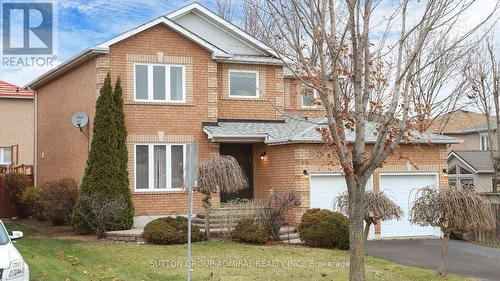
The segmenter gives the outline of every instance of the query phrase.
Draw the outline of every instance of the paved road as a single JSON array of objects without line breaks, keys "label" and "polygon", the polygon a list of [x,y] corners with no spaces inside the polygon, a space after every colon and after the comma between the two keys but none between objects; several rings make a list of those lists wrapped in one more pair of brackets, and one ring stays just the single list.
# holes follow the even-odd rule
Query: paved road
[{"label": "paved road", "polygon": [[[500,280],[500,249],[481,246],[462,241],[450,240],[449,247],[448,273],[474,278],[480,280],[496,281]],[[367,254],[376,257],[406,265],[437,270],[440,264],[441,258],[441,240],[391,240],[369,241],[367,245]]]}]

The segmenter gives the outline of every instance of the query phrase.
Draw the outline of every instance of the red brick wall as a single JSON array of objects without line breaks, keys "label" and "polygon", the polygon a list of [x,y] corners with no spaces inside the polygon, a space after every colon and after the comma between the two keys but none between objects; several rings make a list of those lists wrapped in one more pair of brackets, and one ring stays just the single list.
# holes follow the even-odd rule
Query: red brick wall
[{"label": "red brick wall", "polygon": [[[218,106],[219,118],[224,119],[242,119],[265,120],[283,120],[282,114],[284,110],[283,105],[283,84],[282,67],[275,66],[255,65],[238,64],[218,63]],[[259,98],[254,99],[229,97],[229,85],[228,80],[229,70],[251,70],[259,72]]]},{"label": "red brick wall", "polygon": [[14,148],[12,160],[20,164],[33,165],[34,141],[34,103],[33,99],[7,98],[0,98],[0,147],[9,147],[14,145],[18,145],[18,159],[15,158],[16,154],[16,148]]},{"label": "red brick wall", "polygon": [[319,106],[315,108],[302,108],[302,102],[303,92],[302,85],[303,83],[299,80],[291,78],[285,78],[284,81],[285,106],[285,112],[291,113],[302,116],[324,116],[325,114],[323,107]]},{"label": "red brick wall", "polygon": [[48,181],[63,178],[73,178],[79,183],[83,177],[87,156],[88,139],[76,128],[71,124],[71,117],[76,112],[88,112],[90,120],[88,129],[92,130],[91,124],[95,113],[96,89],[96,69],[94,60],[90,60],[77,68],[37,89],[38,111],[37,149],[38,169],[36,173],[38,186]]}]

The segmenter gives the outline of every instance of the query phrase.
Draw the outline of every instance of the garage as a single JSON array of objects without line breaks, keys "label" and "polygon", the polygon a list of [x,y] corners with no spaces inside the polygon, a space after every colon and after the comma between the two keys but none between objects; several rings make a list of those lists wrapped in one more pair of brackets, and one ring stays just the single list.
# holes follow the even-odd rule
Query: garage
[{"label": "garage", "polygon": [[434,227],[424,227],[413,225],[409,222],[409,219],[411,204],[409,203],[414,201],[417,189],[429,185],[438,185],[438,178],[436,174],[380,174],[380,190],[385,192],[387,194],[400,206],[404,213],[404,217],[398,221],[394,220],[381,223],[381,238],[403,237],[432,236],[439,236],[440,234],[439,230],[436,231]]},{"label": "garage", "polygon": [[[335,203],[338,195],[348,190],[343,176],[339,174],[316,174],[310,176],[310,204],[311,208],[318,208],[332,210],[336,210]],[[368,181],[366,189],[372,189],[373,182],[371,177],[369,181]]]},{"label": "garage", "polygon": [[[409,217],[410,200],[414,201],[415,189],[429,185],[438,185],[438,179],[436,174],[392,174],[388,173],[386,174],[380,174],[380,189],[390,196],[404,211],[404,217],[398,221],[389,221],[381,223],[381,237],[385,238],[427,236],[439,236],[441,232],[432,227],[423,227],[410,224]],[[319,208],[331,210],[336,210],[335,206],[336,198],[338,195],[347,190],[347,188],[344,178],[341,174],[316,174],[310,176],[310,208]],[[373,181],[371,177],[367,184],[366,190],[373,189]]]}]

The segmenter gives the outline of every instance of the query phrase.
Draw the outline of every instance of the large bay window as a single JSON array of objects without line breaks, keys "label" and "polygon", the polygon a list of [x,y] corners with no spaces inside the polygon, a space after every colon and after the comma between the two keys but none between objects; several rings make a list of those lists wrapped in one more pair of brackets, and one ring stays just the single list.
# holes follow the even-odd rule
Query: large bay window
[{"label": "large bay window", "polygon": [[248,98],[259,98],[259,93],[258,89],[259,87],[259,75],[258,71],[240,70],[229,70],[229,97]]},{"label": "large bay window", "polygon": [[0,164],[4,164],[3,165],[7,164],[11,164],[12,162],[12,148],[8,147],[9,148],[0,148]]},{"label": "large bay window", "polygon": [[182,189],[184,186],[185,148],[185,144],[135,144],[135,191],[153,191]]},{"label": "large bay window", "polygon": [[185,81],[185,67],[181,65],[151,64],[141,64],[134,64],[134,101],[141,101],[164,102],[185,102],[186,98]]}]

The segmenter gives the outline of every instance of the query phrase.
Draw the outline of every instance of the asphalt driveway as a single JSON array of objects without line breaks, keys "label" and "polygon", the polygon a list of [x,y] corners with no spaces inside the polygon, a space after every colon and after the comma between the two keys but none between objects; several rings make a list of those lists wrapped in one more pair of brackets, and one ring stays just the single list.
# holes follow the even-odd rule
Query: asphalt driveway
[{"label": "asphalt driveway", "polygon": [[[367,246],[367,254],[373,256],[405,265],[436,270],[439,268],[441,257],[441,240],[434,240],[417,239],[413,240],[392,240],[368,241]],[[500,249],[482,246],[462,241],[450,240],[449,247],[448,273],[474,278],[480,280],[500,280]]]}]

